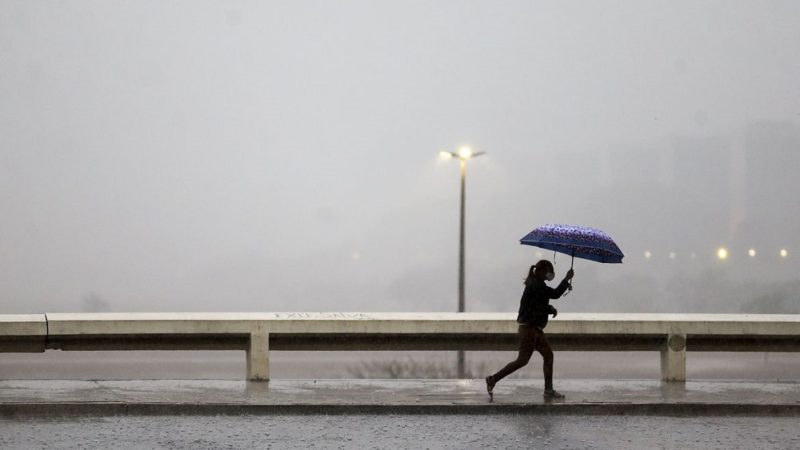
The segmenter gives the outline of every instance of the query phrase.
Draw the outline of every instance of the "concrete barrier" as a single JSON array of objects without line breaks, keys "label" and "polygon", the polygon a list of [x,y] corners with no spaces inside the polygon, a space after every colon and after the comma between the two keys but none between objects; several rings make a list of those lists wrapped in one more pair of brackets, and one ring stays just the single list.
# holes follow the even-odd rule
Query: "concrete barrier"
[{"label": "concrete barrier", "polygon": [[12,315],[0,314],[0,352],[18,352],[29,353],[44,352],[47,335],[47,324],[45,314],[16,314]]},{"label": "concrete barrier", "polygon": [[[514,313],[105,313],[88,314],[0,315],[0,351],[44,351],[44,348],[66,350],[245,350],[247,357],[247,376],[249,380],[264,381],[269,379],[269,351],[294,350],[515,350],[517,326]],[[546,329],[553,350],[614,351],[660,351],[662,380],[683,382],[686,377],[686,351],[800,351],[800,315],[658,314],[574,314],[562,313]]]}]

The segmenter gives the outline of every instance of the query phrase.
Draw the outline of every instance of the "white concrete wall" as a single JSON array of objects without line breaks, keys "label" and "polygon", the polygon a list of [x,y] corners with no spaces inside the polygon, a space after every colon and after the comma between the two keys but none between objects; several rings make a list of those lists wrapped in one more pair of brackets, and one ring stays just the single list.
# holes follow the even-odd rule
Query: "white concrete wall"
[{"label": "white concrete wall", "polygon": [[[14,315],[0,315],[0,351],[44,351],[45,338],[58,344],[59,339],[86,340],[108,338],[102,345],[114,347],[116,341],[123,350],[133,340],[161,336],[185,337],[222,336],[241,336],[248,360],[248,379],[262,381],[269,380],[269,337],[270,333],[318,335],[332,334],[395,335],[445,335],[492,335],[515,334],[518,326],[513,313],[322,313],[129,313]],[[664,339],[658,348],[661,352],[662,379],[669,381],[685,381],[686,342],[691,342],[692,336],[711,336],[747,338],[778,339],[791,344],[784,347],[789,351],[800,351],[800,315],[716,314],[573,314],[565,313],[552,320],[547,328],[548,334],[590,339],[601,337]],[[151,346],[160,346],[159,341],[148,341]],[[186,349],[195,349],[197,344],[187,345]],[[730,345],[725,350],[738,350]],[[711,345],[720,345],[718,340]]]},{"label": "white concrete wall", "polygon": [[44,314],[26,314],[4,315],[0,314],[0,352],[12,352],[39,353],[45,351],[47,334],[47,323]]},{"label": "white concrete wall", "polygon": [[39,336],[43,337],[47,335],[47,323],[44,314],[0,314],[0,337],[34,337]]},{"label": "white concrete wall", "polygon": [[[265,327],[272,333],[515,333],[517,328],[516,314],[508,313],[104,313],[100,314],[47,314],[49,336],[70,335],[119,334],[189,334],[250,333]],[[547,326],[547,332],[557,334],[593,334],[614,335],[669,334],[787,336],[800,334],[800,315],[716,314],[576,314],[562,313]],[[4,326],[0,318],[0,336]]]}]

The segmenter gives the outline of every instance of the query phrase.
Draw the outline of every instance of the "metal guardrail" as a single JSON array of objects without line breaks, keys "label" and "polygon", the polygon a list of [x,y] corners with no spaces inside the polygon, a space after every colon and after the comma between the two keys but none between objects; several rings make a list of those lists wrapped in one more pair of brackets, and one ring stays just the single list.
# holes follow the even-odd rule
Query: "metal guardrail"
[{"label": "metal guardrail", "polygon": [[[94,314],[71,314],[0,315],[0,352],[43,352],[48,349],[71,351],[115,350],[245,350],[247,357],[247,376],[250,381],[265,381],[269,379],[269,352],[287,350],[324,351],[359,350],[487,350],[512,351],[517,348],[515,314],[501,313],[112,313]],[[789,352],[800,351],[800,315],[662,314],[576,314],[562,313],[547,326],[548,338],[554,350],[611,351],[658,351],[661,355],[661,374],[664,381],[684,381],[686,377],[686,351],[766,351]]]}]

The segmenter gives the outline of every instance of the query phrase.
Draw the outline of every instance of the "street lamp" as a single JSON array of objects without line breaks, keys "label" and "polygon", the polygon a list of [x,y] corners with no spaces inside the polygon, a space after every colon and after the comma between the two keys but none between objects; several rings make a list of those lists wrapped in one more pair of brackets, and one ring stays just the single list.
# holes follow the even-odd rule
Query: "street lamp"
[{"label": "street lamp", "polygon": [[[485,152],[473,152],[470,148],[465,146],[460,148],[457,152],[440,151],[440,158],[448,160],[454,158],[458,158],[460,165],[460,184],[461,188],[460,199],[460,229],[459,252],[459,268],[458,291],[458,312],[465,312],[465,246],[465,191],[466,165],[468,160],[485,154]],[[464,350],[458,350],[458,374],[460,378],[464,378],[465,374],[465,369]]]}]

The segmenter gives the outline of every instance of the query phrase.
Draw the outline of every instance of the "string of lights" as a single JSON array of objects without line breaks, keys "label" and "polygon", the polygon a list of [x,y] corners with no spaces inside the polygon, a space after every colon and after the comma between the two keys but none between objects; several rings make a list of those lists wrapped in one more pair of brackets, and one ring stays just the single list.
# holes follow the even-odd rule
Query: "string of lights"
[{"label": "string of lights", "polygon": [[[714,250],[701,253],[693,252],[686,254],[687,258],[695,261],[701,255],[710,256],[721,261],[727,260],[736,256],[726,247],[719,247]],[[781,248],[766,255],[772,255],[784,260],[789,258],[790,254],[786,248]],[[742,255],[748,258],[753,259],[766,256],[754,248],[750,248]],[[650,250],[646,250],[640,254],[647,260],[657,259],[657,253]],[[673,260],[680,259],[680,256],[677,252],[672,251],[663,253],[668,259]],[[535,255],[538,259],[546,256],[544,252],[537,251]]]},{"label": "string of lights", "polygon": [[[715,258],[722,261],[734,257],[734,253],[726,247],[718,247],[712,252],[702,253],[705,255],[713,254]],[[770,253],[782,259],[787,259],[789,256],[789,251],[785,248],[781,248],[775,252]],[[750,248],[743,254],[748,258],[755,258],[760,255],[764,256],[754,248]],[[650,250],[645,250],[642,254],[644,258],[648,260],[656,257],[655,253]],[[672,251],[665,253],[669,259],[678,259],[678,253]],[[699,253],[693,252],[688,255],[690,259],[697,259]]]}]

